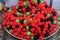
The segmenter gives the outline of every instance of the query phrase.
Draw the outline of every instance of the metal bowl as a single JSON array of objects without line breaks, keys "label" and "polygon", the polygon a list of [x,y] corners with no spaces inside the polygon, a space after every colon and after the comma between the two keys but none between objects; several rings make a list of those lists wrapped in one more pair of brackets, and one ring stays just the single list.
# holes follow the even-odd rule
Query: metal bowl
[{"label": "metal bowl", "polygon": [[[59,30],[59,26],[57,30],[57,31],[50,35],[50,36],[43,38],[43,40],[54,40],[52,39],[56,38],[57,34]],[[53,30],[52,29],[52,31],[53,31]]]},{"label": "metal bowl", "polygon": [[[58,33],[59,29],[58,27],[57,31],[50,35],[50,36],[43,38],[43,40],[48,40],[52,39],[53,40],[52,38]],[[15,38],[25,40],[27,39],[17,37],[9,32],[4,26],[4,30],[10,35]]]},{"label": "metal bowl", "polygon": [[9,32],[4,26],[5,31],[10,35],[13,37],[17,38],[18,39],[26,40],[27,39],[17,37]]}]

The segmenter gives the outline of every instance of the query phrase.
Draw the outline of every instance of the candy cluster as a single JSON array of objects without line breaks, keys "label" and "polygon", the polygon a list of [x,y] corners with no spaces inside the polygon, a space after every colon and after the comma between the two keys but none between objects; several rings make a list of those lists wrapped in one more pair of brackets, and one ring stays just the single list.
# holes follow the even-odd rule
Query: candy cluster
[{"label": "candy cluster", "polygon": [[17,5],[10,8],[5,9],[4,15],[3,16],[4,20],[3,23],[7,30],[12,34],[20,38],[23,38],[29,40],[41,40],[46,37],[47,37],[55,32],[56,32],[57,28],[58,30],[57,19],[58,15],[56,11],[57,10],[55,10],[49,6],[48,6],[46,2],[42,0],[41,1],[37,0],[39,1],[35,0],[28,0],[30,1],[26,0],[28,1],[24,0],[22,0],[18,2]]}]

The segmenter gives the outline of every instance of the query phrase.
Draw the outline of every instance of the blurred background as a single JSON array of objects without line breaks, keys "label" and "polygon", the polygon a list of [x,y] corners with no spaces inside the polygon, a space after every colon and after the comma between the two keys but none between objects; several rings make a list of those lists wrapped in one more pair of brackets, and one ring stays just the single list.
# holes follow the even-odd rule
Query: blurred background
[{"label": "blurred background", "polygon": [[[19,1],[17,0],[11,0],[13,1],[9,0],[4,0],[6,5],[5,6],[11,7],[13,5],[17,5],[15,4]],[[52,7],[58,10],[60,10],[60,0],[53,0],[53,2]],[[49,6],[50,3],[50,0],[46,0]],[[3,2],[3,0],[0,0],[0,2]]]},{"label": "blurred background", "polygon": [[[53,0],[53,2],[52,7],[58,10],[60,10],[60,0]],[[49,5],[50,1],[51,0],[46,0]]]}]

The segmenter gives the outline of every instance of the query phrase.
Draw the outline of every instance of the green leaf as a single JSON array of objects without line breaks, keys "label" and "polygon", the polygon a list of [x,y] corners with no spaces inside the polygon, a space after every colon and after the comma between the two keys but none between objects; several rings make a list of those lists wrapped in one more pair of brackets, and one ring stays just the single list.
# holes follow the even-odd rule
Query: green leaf
[{"label": "green leaf", "polygon": [[28,15],[30,15],[30,12],[25,13]]},{"label": "green leaf", "polygon": [[60,26],[60,22],[58,22],[59,27]]},{"label": "green leaf", "polygon": [[32,35],[31,40],[34,40],[34,37]]},{"label": "green leaf", "polygon": [[19,9],[17,5],[16,8],[17,9]]},{"label": "green leaf", "polygon": [[50,14],[47,14],[48,17],[50,17]]},{"label": "green leaf", "polygon": [[56,24],[56,20],[55,21],[54,19],[53,24]]},{"label": "green leaf", "polygon": [[27,21],[28,20],[24,20],[23,23],[25,24]]},{"label": "green leaf", "polygon": [[24,2],[24,6],[27,6],[28,5],[27,2]]},{"label": "green leaf", "polygon": [[29,26],[26,26],[26,29],[29,29]]},{"label": "green leaf", "polygon": [[32,18],[29,19],[32,21]]},{"label": "green leaf", "polygon": [[34,16],[34,14],[31,15]]},{"label": "green leaf", "polygon": [[31,32],[27,32],[27,35],[30,36],[31,34]]},{"label": "green leaf", "polygon": [[10,12],[11,12],[11,8],[7,11]]},{"label": "green leaf", "polygon": [[43,3],[44,1],[45,0],[40,0],[40,3]]},{"label": "green leaf", "polygon": [[35,2],[37,2],[37,0],[32,0]]},{"label": "green leaf", "polygon": [[19,16],[22,14],[19,12],[17,12],[16,15]]},{"label": "green leaf", "polygon": [[16,22],[19,23],[20,21],[21,20],[17,19]]},{"label": "green leaf", "polygon": [[58,20],[60,20],[60,17],[58,17]]}]

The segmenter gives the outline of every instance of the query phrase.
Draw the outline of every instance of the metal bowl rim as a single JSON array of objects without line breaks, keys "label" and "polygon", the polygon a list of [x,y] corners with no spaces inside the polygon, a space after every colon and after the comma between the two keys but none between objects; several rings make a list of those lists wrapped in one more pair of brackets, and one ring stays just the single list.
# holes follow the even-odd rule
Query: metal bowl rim
[{"label": "metal bowl rim", "polygon": [[[5,27],[4,28],[7,32],[7,33],[13,37],[17,38],[18,39],[22,39],[26,40],[27,39],[17,37],[9,32]],[[49,38],[57,33],[59,29],[59,26],[57,30],[57,31],[50,35],[50,36],[44,38],[42,39],[46,39]]]}]

